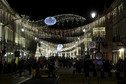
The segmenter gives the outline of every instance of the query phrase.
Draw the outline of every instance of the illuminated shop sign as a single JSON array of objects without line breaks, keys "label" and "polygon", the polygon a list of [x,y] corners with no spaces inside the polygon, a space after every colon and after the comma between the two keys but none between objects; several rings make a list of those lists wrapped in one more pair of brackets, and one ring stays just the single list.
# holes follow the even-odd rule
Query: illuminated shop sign
[{"label": "illuminated shop sign", "polygon": [[53,17],[48,17],[46,18],[45,18],[44,22],[46,22],[44,23],[48,25],[52,25],[56,24],[56,19]]}]

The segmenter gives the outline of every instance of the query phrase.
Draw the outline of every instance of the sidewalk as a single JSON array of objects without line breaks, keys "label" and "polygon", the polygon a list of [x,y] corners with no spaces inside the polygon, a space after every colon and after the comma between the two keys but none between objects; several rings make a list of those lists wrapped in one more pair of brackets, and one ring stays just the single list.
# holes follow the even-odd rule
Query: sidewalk
[{"label": "sidewalk", "polygon": [[20,84],[21,82],[29,79],[33,77],[30,75],[29,74],[27,70],[25,73],[23,72],[21,77],[20,78],[19,73],[15,74],[0,74],[0,84]]},{"label": "sidewalk", "polygon": [[97,76],[93,76],[93,72],[89,72],[89,77],[87,77],[86,78],[85,73],[77,73],[73,74],[73,72],[74,68],[63,68],[58,71],[58,72],[60,76],[60,84],[118,84],[118,80],[116,78],[116,73],[114,72],[113,71],[112,76],[109,77],[109,74],[105,72],[104,76],[102,79],[101,74],[100,72],[97,72]]},{"label": "sidewalk", "polygon": [[104,78],[98,77],[89,77],[88,81],[89,79],[89,84],[118,84],[117,81],[118,80],[114,77],[108,77]]},{"label": "sidewalk", "polygon": [[32,78],[31,74],[30,76],[28,72],[29,71],[25,71],[25,74],[23,71],[22,76],[19,76],[19,73],[13,75],[13,84],[19,84],[23,82]]},{"label": "sidewalk", "polygon": [[12,75],[10,74],[0,74],[0,84],[13,84],[13,82]]},{"label": "sidewalk", "polygon": [[114,77],[108,77],[104,78],[98,77],[85,77],[84,74],[75,74],[73,77],[73,74],[61,74],[60,77],[60,84],[118,84],[117,81],[118,80]]}]

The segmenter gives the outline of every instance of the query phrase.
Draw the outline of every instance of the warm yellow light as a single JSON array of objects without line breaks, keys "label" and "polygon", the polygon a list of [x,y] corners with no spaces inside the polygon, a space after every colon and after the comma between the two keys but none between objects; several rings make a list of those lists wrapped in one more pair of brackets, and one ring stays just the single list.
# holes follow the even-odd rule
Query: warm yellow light
[{"label": "warm yellow light", "polygon": [[85,32],[85,29],[83,29],[83,32]]},{"label": "warm yellow light", "polygon": [[35,37],[35,40],[37,40],[37,37]]},{"label": "warm yellow light", "polygon": [[124,48],[122,48],[118,50],[121,52],[124,52]]},{"label": "warm yellow light", "polygon": [[21,31],[24,32],[24,28],[22,28]]},{"label": "warm yellow light", "polygon": [[121,58],[121,55],[118,56]]}]

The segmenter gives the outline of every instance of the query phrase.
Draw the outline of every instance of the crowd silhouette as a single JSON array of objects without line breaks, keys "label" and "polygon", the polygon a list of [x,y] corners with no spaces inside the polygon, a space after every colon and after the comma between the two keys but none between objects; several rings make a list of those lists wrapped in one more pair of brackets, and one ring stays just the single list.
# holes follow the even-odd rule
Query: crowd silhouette
[{"label": "crowd silhouette", "polygon": [[49,70],[49,74],[48,74],[50,78],[51,73],[54,78],[55,76],[55,71],[57,71],[62,68],[69,68],[73,67],[74,68],[73,73],[86,73],[84,74],[88,76],[89,72],[94,72],[94,76],[96,73],[97,72],[103,72],[104,75],[104,72],[108,72],[108,73],[112,71],[113,70],[118,71],[116,72],[121,72],[126,71],[126,60],[119,59],[117,63],[117,64],[114,65],[112,61],[106,60],[105,59],[99,60],[83,59],[72,58],[68,57],[64,57],[52,56],[47,59],[43,56],[44,57],[40,57],[39,60],[33,59],[29,59],[25,60],[21,59],[20,60],[17,65],[15,62],[15,59],[10,62],[8,62],[2,63],[0,60],[0,74],[5,74],[10,73],[14,74],[19,73],[19,76],[22,76],[22,73],[26,71],[28,71],[30,76],[32,73],[33,77],[39,77],[40,75],[40,71],[39,73],[40,69],[48,68],[47,69]]}]

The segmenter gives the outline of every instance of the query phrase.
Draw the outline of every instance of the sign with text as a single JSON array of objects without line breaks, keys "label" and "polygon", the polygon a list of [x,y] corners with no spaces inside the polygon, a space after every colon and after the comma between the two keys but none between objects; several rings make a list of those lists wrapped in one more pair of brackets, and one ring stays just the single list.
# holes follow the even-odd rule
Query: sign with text
[{"label": "sign with text", "polygon": [[63,46],[64,45],[61,44],[57,45],[57,51],[62,51]]},{"label": "sign with text", "polygon": [[56,19],[53,17],[47,17],[47,19],[46,17],[44,21],[46,25],[52,25],[56,24]]},{"label": "sign with text", "polygon": [[103,40],[103,38],[101,37],[97,37],[96,40],[98,42],[102,42]]},{"label": "sign with text", "polygon": [[101,52],[97,52],[96,55],[95,53],[96,59],[102,59],[103,55]]},{"label": "sign with text", "polygon": [[91,41],[93,42],[89,42],[89,48],[92,49],[90,48],[95,48],[96,46],[95,41]]}]

